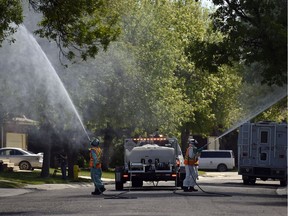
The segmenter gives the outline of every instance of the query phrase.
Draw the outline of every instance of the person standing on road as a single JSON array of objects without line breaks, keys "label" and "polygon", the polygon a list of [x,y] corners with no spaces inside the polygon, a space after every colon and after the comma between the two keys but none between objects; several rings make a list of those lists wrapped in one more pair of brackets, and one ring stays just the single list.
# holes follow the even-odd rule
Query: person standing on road
[{"label": "person standing on road", "polygon": [[103,193],[106,190],[101,180],[102,174],[101,162],[102,158],[102,150],[100,147],[100,141],[96,138],[91,141],[90,156],[90,164],[89,162],[90,168],[91,178],[94,184],[95,188],[94,192],[90,193],[93,195],[99,195]]},{"label": "person standing on road", "polygon": [[183,182],[183,188],[184,192],[187,192],[198,191],[198,190],[194,188],[196,184],[196,180],[198,176],[197,171],[197,167],[199,152],[200,154],[201,150],[198,150],[195,145],[198,143],[195,139],[189,139],[188,142],[189,146],[186,151],[184,161],[186,174],[185,178]]}]

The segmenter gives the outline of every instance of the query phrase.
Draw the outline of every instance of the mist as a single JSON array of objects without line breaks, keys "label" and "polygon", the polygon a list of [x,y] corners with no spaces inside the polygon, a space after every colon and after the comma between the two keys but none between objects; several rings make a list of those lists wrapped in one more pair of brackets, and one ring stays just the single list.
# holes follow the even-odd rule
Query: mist
[{"label": "mist", "polygon": [[0,51],[1,67],[1,72],[0,76],[1,84],[1,102],[3,109],[10,113],[14,113],[20,115],[24,115],[28,118],[40,122],[47,121],[55,127],[64,128],[66,127],[72,131],[77,131],[82,130],[83,133],[87,133],[86,132],[80,117],[67,91],[50,61],[31,33],[24,26],[20,26],[18,30],[12,37],[16,39],[15,43],[10,44],[6,41],[3,43]]}]

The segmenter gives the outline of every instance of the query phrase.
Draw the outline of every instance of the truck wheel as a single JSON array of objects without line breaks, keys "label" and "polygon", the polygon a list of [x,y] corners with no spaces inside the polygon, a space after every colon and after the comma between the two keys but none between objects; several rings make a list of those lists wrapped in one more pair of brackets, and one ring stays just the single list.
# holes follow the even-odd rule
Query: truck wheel
[{"label": "truck wheel", "polygon": [[250,184],[255,185],[256,181],[256,178],[250,178]]},{"label": "truck wheel", "polygon": [[132,180],[132,187],[142,187],[143,185],[143,181],[141,180]]},{"label": "truck wheel", "polygon": [[242,176],[243,182],[243,184],[247,185],[251,185],[249,184],[254,185],[256,182],[256,178],[246,176]]},{"label": "truck wheel", "polygon": [[177,187],[181,187],[182,189],[183,185],[183,180],[182,182],[179,178],[177,181],[175,179],[175,186]]},{"label": "truck wheel", "polygon": [[115,189],[118,190],[123,190],[123,182],[115,182]]},{"label": "truck wheel", "polygon": [[246,179],[244,180],[243,181],[244,186],[245,185],[249,185],[250,181]]},{"label": "truck wheel", "polygon": [[283,187],[287,186],[287,179],[283,180],[280,180],[280,186],[284,186]]}]

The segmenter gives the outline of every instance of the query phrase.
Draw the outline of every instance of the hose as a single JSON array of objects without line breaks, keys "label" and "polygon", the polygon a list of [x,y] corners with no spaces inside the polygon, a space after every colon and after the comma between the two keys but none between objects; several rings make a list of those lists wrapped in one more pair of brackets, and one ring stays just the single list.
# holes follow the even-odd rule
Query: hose
[{"label": "hose", "polygon": [[[195,183],[200,190],[204,193],[212,195],[228,196],[230,196],[228,197],[233,196],[228,194],[223,193],[209,192],[202,189],[197,182],[194,176],[195,175],[191,175]],[[195,192],[191,192],[187,193],[185,191],[184,195],[183,193],[177,193],[177,188],[172,192],[175,194],[185,196],[199,196],[199,193],[195,194]],[[177,185],[177,178],[176,180],[176,187]],[[195,165],[194,168],[195,170]]]},{"label": "hose", "polygon": [[126,191],[116,194],[110,194],[112,195],[105,194],[99,189],[97,185],[96,185],[98,190],[101,194],[105,196],[104,200],[105,199],[135,199],[138,197],[124,196],[120,196],[122,195],[130,192],[131,191],[132,183],[132,174],[130,174],[130,180],[129,189],[130,190]]}]

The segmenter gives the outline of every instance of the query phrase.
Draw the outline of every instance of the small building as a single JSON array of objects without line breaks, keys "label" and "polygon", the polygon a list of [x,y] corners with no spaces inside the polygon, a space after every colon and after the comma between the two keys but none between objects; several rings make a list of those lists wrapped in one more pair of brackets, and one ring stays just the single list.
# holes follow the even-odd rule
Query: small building
[{"label": "small building", "polygon": [[28,136],[29,130],[36,127],[38,123],[38,122],[27,118],[24,115],[20,117],[15,117],[10,120],[6,121],[1,125],[1,129],[0,133],[1,137],[0,142],[0,148],[7,147],[18,147],[23,149],[27,149],[28,147]]}]

